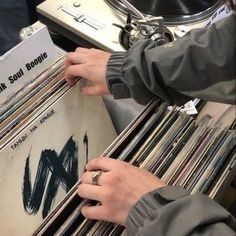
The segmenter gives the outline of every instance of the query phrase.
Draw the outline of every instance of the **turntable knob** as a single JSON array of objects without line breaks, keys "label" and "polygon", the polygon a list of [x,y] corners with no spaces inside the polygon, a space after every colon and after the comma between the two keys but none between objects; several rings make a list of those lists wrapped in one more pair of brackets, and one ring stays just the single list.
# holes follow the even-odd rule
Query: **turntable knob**
[{"label": "turntable knob", "polygon": [[74,1],[73,4],[74,7],[80,7],[80,5],[81,5],[79,1]]}]

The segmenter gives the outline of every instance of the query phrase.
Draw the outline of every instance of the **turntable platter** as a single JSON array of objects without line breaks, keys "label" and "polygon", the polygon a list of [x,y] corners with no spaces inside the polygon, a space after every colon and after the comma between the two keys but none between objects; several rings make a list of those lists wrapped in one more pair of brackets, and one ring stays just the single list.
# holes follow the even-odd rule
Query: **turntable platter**
[{"label": "turntable platter", "polygon": [[[198,21],[205,18],[210,16],[223,2],[219,0],[197,0],[193,1],[185,0],[164,0],[166,1],[160,0],[147,0],[143,1],[137,0],[128,0],[131,4],[144,14],[146,15],[159,16],[163,16],[165,20],[165,23],[189,22]],[[123,14],[127,15],[128,12],[130,12],[122,2],[121,0],[104,0],[108,5],[117,11]]]}]

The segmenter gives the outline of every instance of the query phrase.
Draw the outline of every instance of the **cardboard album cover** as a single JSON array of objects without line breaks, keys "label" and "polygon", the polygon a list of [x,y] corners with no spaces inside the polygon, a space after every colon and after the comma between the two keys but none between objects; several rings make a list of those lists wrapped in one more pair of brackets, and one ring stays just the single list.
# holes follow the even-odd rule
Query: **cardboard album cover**
[{"label": "cardboard album cover", "polygon": [[69,190],[78,180],[88,159],[99,156],[112,142],[116,138],[116,134],[102,99],[101,97],[86,97],[81,95],[77,85],[68,91],[56,102],[45,110],[22,131],[13,139],[4,146],[0,151],[0,227],[2,236],[31,235],[35,229],[50,212],[56,206]]}]

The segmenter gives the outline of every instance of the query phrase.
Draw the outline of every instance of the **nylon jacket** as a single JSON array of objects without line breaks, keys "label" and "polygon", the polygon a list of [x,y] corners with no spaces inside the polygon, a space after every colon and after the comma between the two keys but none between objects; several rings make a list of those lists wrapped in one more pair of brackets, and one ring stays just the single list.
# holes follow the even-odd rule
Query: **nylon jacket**
[{"label": "nylon jacket", "polygon": [[[126,52],[116,52],[111,55],[107,65],[107,81],[110,91],[115,98],[126,98],[131,97],[135,99],[138,103],[145,104],[154,97],[158,97],[172,104],[182,105],[192,97],[224,103],[236,104],[236,62],[236,36],[235,15],[232,15],[214,24],[208,29],[197,29],[192,31],[185,37],[171,43],[156,47],[151,40],[143,40],[139,41],[131,48]],[[206,196],[200,194],[194,195],[190,195],[182,188],[173,186],[169,186],[149,193],[142,197],[130,210],[127,223],[127,227],[130,235],[145,236],[176,236],[197,235],[228,236],[235,235],[235,219],[222,207]]]},{"label": "nylon jacket", "polygon": [[158,97],[172,104],[181,105],[186,102],[192,97],[211,101],[236,104],[236,36],[235,15],[232,15],[214,24],[209,29],[201,28],[193,30],[186,36],[173,42],[156,47],[151,40],[140,40],[135,44],[126,52],[116,52],[111,55],[107,65],[107,80],[110,91],[116,98],[126,98],[131,97],[135,99],[138,103],[145,104],[154,97]]},{"label": "nylon jacket", "polygon": [[129,235],[142,236],[185,236],[189,235],[194,236],[235,236],[235,218],[219,204],[202,194],[190,195],[183,189],[177,186],[169,186],[150,192],[140,199],[131,209],[129,213],[127,224]]}]

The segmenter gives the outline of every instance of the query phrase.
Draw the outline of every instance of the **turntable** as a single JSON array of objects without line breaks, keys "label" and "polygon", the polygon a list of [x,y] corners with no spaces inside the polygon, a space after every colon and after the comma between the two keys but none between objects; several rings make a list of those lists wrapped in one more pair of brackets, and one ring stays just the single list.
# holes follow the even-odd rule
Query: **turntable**
[{"label": "turntable", "polygon": [[78,45],[86,47],[95,47],[110,51],[119,51],[128,49],[130,44],[127,45],[127,37],[126,33],[131,34],[131,43],[141,37],[148,37],[156,33],[157,37],[161,36],[160,44],[174,40],[185,35],[190,29],[207,26],[220,15],[224,15],[227,11],[227,7],[223,5],[221,0],[214,0],[208,1],[204,0],[191,2],[187,1],[169,1],[152,0],[144,1],[126,0],[96,0],[96,7],[94,7],[94,1],[90,0],[82,0],[78,1],[72,0],[47,0],[37,7],[38,16],[40,21],[48,26],[52,31],[60,34],[73,41]]}]

